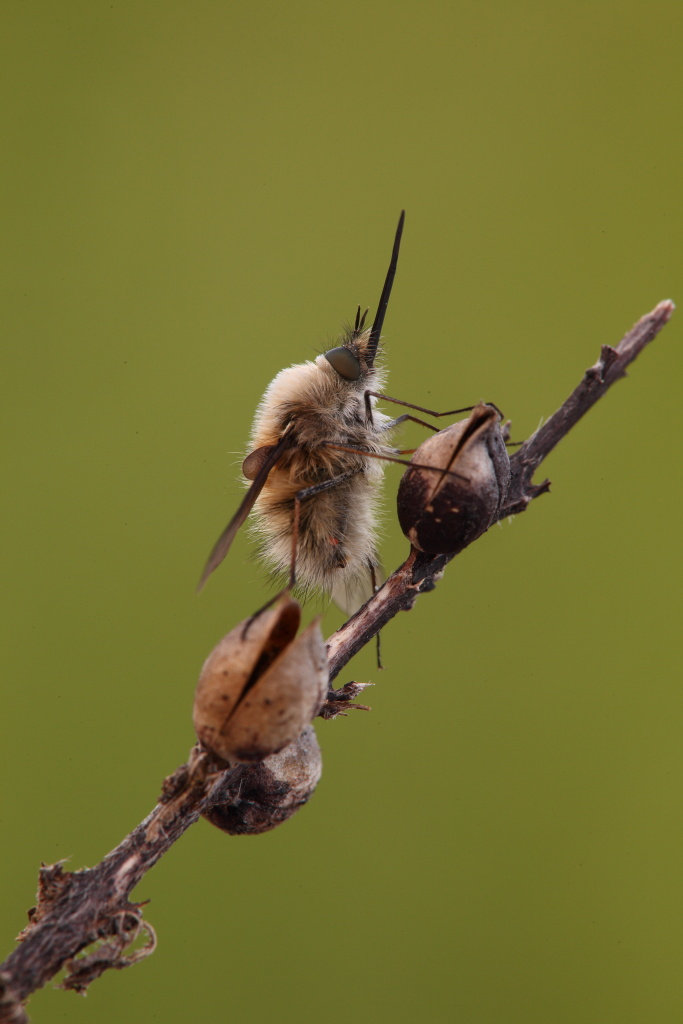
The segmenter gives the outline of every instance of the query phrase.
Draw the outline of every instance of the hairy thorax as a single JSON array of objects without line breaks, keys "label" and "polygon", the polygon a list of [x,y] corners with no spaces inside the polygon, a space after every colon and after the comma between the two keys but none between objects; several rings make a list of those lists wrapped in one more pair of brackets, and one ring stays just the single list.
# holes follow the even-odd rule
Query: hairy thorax
[{"label": "hairy thorax", "polygon": [[286,432],[293,444],[272,469],[255,506],[255,527],[262,557],[275,569],[285,572],[290,563],[295,496],[306,489],[343,477],[339,482],[310,496],[302,496],[297,556],[301,576],[324,590],[332,591],[342,577],[356,577],[376,565],[376,494],[385,463],[371,455],[391,455],[388,432],[384,428],[389,419],[372,407],[371,420],[366,412],[365,391],[377,390],[383,382],[378,371],[373,369],[359,382],[342,382],[322,356],[314,363],[299,364],[282,371],[270,384],[256,415],[251,438],[252,450],[277,443]]}]

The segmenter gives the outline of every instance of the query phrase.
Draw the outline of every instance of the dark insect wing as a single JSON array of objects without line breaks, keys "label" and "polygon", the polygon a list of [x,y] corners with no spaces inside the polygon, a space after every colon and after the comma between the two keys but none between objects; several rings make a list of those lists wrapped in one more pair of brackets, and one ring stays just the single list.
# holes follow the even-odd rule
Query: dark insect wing
[{"label": "dark insect wing", "polygon": [[290,439],[286,434],[277,445],[272,447],[270,454],[263,461],[238,509],[218,539],[211,552],[199,582],[197,590],[201,590],[211,574],[225,558],[238,531],[249,515],[264,485],[271,470],[275,465],[283,453],[292,444]]}]

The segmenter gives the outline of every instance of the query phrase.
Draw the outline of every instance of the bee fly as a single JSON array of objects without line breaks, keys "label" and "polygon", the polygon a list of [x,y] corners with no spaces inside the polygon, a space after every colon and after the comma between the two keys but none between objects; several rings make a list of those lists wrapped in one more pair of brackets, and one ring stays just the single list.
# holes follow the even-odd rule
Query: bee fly
[{"label": "bee fly", "polygon": [[339,340],[338,345],[314,359],[285,368],[270,382],[256,412],[251,434],[250,452],[241,466],[245,478],[251,483],[243,501],[211,551],[198,588],[224,559],[240,527],[253,509],[260,557],[278,575],[288,575],[290,587],[327,592],[342,610],[351,615],[373,594],[378,582],[379,564],[376,547],[376,504],[385,461],[404,462],[396,456],[415,450],[399,451],[389,445],[392,429],[409,418],[433,430],[439,429],[406,413],[393,420],[375,408],[378,397],[438,417],[460,412],[436,413],[381,394],[386,375],[375,363],[380,336],[395,276],[405,212],[400,213],[390,263],[372,326],[365,328],[366,315],[358,309],[354,324]]}]

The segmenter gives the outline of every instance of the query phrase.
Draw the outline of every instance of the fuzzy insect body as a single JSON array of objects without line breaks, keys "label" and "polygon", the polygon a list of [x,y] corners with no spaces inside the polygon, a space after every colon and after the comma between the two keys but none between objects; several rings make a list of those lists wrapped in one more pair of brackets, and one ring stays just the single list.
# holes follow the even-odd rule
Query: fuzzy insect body
[{"label": "fuzzy insect body", "polygon": [[252,510],[261,559],[278,575],[289,572],[289,583],[304,591],[319,590],[330,594],[347,614],[357,610],[373,592],[379,563],[376,548],[378,486],[382,479],[385,459],[393,459],[395,453],[389,444],[391,428],[396,422],[375,409],[376,391],[384,385],[385,374],[374,363],[396,269],[404,219],[403,212],[398,223],[391,259],[372,327],[365,329],[359,308],[354,326],[345,333],[338,346],[309,361],[282,370],[269,385],[259,405],[252,428],[251,448],[242,466],[244,476],[251,483],[242,503],[212,550],[199,584],[200,588],[227,553],[238,530]]},{"label": "fuzzy insect body", "polygon": [[365,394],[383,387],[386,375],[373,365],[368,366],[364,359],[371,333],[369,329],[358,334],[351,330],[341,344],[358,358],[361,370],[358,380],[345,380],[325,356],[281,370],[268,387],[254,419],[251,440],[252,451],[274,447],[286,433],[292,443],[271,470],[254,507],[254,533],[258,540],[260,558],[279,575],[289,572],[292,555],[292,528],[296,496],[312,486],[340,479],[335,485],[301,501],[296,554],[296,576],[300,589],[325,591],[349,614],[372,594],[372,574],[378,575],[377,534],[379,490],[385,463],[375,456],[391,457],[389,418],[375,409],[376,398]]}]

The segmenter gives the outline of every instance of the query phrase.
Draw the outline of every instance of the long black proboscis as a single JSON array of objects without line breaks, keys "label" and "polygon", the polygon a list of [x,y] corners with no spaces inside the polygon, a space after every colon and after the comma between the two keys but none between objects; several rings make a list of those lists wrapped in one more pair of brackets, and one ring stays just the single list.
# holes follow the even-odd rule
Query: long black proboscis
[{"label": "long black proboscis", "polygon": [[373,365],[390,296],[396,271],[401,240],[405,217],[405,211],[401,211],[394,241],[390,263],[378,305],[377,311],[370,335],[365,358],[369,367]]}]

